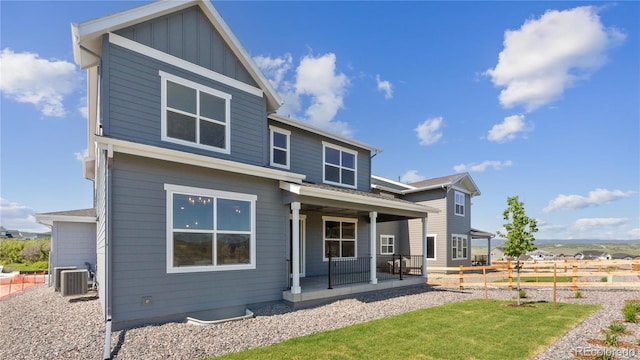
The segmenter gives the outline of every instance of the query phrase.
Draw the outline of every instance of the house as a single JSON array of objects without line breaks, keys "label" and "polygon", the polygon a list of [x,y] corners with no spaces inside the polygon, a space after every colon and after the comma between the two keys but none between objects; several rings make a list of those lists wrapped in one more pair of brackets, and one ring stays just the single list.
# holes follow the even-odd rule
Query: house
[{"label": "house", "polygon": [[601,251],[597,250],[584,250],[584,251],[574,254],[574,259],[579,260],[611,260],[612,256],[606,252]]},{"label": "house", "polygon": [[504,260],[506,259],[505,255],[505,251],[504,247],[496,247],[491,250],[491,259],[496,260]]},{"label": "house", "polygon": [[[469,173],[461,173],[405,184],[377,176],[372,176],[372,188],[374,192],[384,196],[400,199],[435,208],[441,212],[429,215],[427,226],[427,253],[426,257],[429,265],[440,267],[472,266],[471,245],[471,239],[487,239],[487,262],[490,263],[491,255],[489,251],[494,234],[471,227],[471,199],[481,193]],[[384,224],[378,227],[379,248],[382,255],[389,238],[398,239],[396,248],[387,250],[398,254],[417,255],[422,255],[421,238],[421,226],[420,219],[408,219]]]},{"label": "house", "polygon": [[624,253],[615,253],[611,255],[611,259],[618,260],[633,260],[636,256],[630,254]]},{"label": "house", "polygon": [[[284,299],[297,304],[357,292],[426,282],[426,261],[421,261],[415,281],[377,281],[377,228],[388,222],[414,220],[423,226],[414,232],[425,239],[427,218],[439,210],[427,205],[376,194],[371,187],[371,159],[381,149],[275,114],[282,101],[209,0],[189,1],[159,1],[116,14],[72,25],[74,61],[88,72],[88,154],[83,162],[84,176],[94,182],[96,221],[96,259],[100,301],[106,324],[106,342],[112,330],[150,323],[181,320],[190,313],[206,311],[219,317],[252,304]],[[332,289],[315,290],[305,279],[325,276],[342,266],[349,266],[340,278],[357,273],[364,284]]]},{"label": "house", "polygon": [[[94,270],[97,258],[96,253],[96,212],[94,208],[80,210],[40,213],[35,215],[36,221],[51,228],[51,240],[49,258],[48,274],[53,274],[56,267],[75,267],[78,269],[85,269]],[[49,277],[48,281],[50,286],[53,278]]]}]

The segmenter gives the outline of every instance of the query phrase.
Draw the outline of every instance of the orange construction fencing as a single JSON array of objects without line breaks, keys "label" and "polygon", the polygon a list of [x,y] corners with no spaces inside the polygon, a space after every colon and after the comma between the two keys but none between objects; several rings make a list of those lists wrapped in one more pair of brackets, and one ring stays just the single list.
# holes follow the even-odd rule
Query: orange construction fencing
[{"label": "orange construction fencing", "polygon": [[28,274],[6,274],[7,276],[0,277],[0,300],[13,294],[24,290],[36,285],[45,283],[48,275],[45,271],[41,272]]}]

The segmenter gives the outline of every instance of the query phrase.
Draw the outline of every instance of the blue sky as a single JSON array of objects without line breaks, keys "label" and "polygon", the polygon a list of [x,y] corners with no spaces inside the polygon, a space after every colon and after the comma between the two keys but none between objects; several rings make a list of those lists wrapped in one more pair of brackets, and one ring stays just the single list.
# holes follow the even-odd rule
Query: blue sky
[{"label": "blue sky", "polygon": [[[529,216],[539,220],[539,239],[640,239],[640,2],[521,2],[213,2],[217,10],[287,103],[279,112],[384,149],[373,160],[373,174],[395,180],[414,181],[468,171],[483,194],[472,199],[472,227],[493,232],[502,228],[507,196],[519,195]],[[92,183],[83,177],[80,159],[87,147],[86,122],[83,111],[86,93],[85,73],[73,63],[70,22],[81,22],[131,8],[143,3],[127,1],[1,1],[0,108],[0,225],[14,230],[47,231],[46,227],[36,224],[32,214],[92,207]]]}]

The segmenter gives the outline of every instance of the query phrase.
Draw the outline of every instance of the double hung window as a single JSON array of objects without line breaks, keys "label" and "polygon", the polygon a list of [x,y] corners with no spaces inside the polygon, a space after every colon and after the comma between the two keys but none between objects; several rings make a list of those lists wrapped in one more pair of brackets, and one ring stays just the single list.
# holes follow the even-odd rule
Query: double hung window
[{"label": "double hung window", "polygon": [[357,232],[357,219],[343,218],[323,217],[324,225],[324,260],[326,260],[330,257],[337,258],[354,258],[358,255],[356,254]]},{"label": "double hung window", "polygon": [[455,214],[460,216],[464,216],[465,214],[465,194],[461,192],[457,191],[455,191]]},{"label": "double hung window", "polygon": [[395,253],[394,248],[395,243],[394,239],[395,240],[393,235],[381,235],[380,238],[380,254],[383,255],[391,255]]},{"label": "double hung window", "polygon": [[162,99],[162,139],[166,141],[226,153],[230,153],[230,107],[231,95],[179,77],[160,71]]},{"label": "double hung window", "polygon": [[455,235],[455,233],[452,237],[452,259],[466,259],[468,255],[468,240],[467,236],[463,235]]},{"label": "double hung window", "polygon": [[323,150],[323,159],[324,166],[323,170],[324,178],[324,182],[327,183],[355,188],[357,181],[357,170],[356,166],[357,162],[357,152],[343,148],[324,143]]},{"label": "double hung window", "polygon": [[270,158],[270,162],[271,166],[289,169],[290,157],[290,131],[281,129],[276,127],[270,126],[271,149]]}]

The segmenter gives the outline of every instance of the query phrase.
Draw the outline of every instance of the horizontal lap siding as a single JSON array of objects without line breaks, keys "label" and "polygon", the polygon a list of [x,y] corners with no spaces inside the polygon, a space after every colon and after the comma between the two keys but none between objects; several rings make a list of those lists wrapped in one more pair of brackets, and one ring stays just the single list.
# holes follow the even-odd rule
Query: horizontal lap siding
[{"label": "horizontal lap siding", "polygon": [[[440,267],[443,266],[448,266],[449,251],[450,243],[447,231],[447,220],[449,215],[447,211],[447,200],[445,196],[445,192],[441,190],[435,190],[425,194],[420,194],[420,197],[415,197],[407,200],[419,202],[419,204],[430,206],[439,209],[440,213],[429,213],[427,223],[427,235],[436,235],[435,260],[428,260],[428,265]],[[408,219],[409,227],[409,234],[411,250],[412,255],[422,255],[422,223],[421,219]]]},{"label": "horizontal lap siding", "polygon": [[460,216],[455,214],[455,191],[451,190],[448,195],[447,204],[449,211],[447,222],[449,240],[449,244],[451,244],[451,234],[466,235],[467,239],[467,259],[458,259],[454,260],[449,256],[449,266],[457,266],[461,265],[466,266],[471,266],[471,239],[469,235],[470,233],[470,196],[465,193],[465,216]]},{"label": "horizontal lap siding", "polygon": [[96,264],[96,223],[83,223],[55,222],[56,234],[57,264],[54,266],[75,266],[79,269],[86,269],[85,262],[89,262],[93,268]]},{"label": "horizontal lap siding", "polygon": [[[146,319],[163,318],[187,312],[213,309],[281,299],[281,290],[286,286],[285,260],[286,256],[288,209],[282,202],[280,190],[276,181],[126,155],[116,154],[113,164],[112,201],[113,246],[112,271],[113,317],[115,323],[132,322],[142,322]],[[165,183],[258,195],[256,212],[257,266],[256,270],[248,270],[166,274],[166,200]],[[147,296],[152,296],[152,305],[143,305],[142,299]]]},{"label": "horizontal lap siding", "polygon": [[[121,139],[174,149],[256,165],[263,166],[268,163],[268,155],[266,151],[268,144],[268,135],[266,123],[266,106],[265,99],[200,76],[120,47],[116,45],[110,44],[107,56],[109,67],[105,74],[105,86],[109,101],[108,112],[104,119],[104,135]],[[161,141],[161,85],[160,70],[223,92],[231,95],[231,154],[227,154]]]}]

